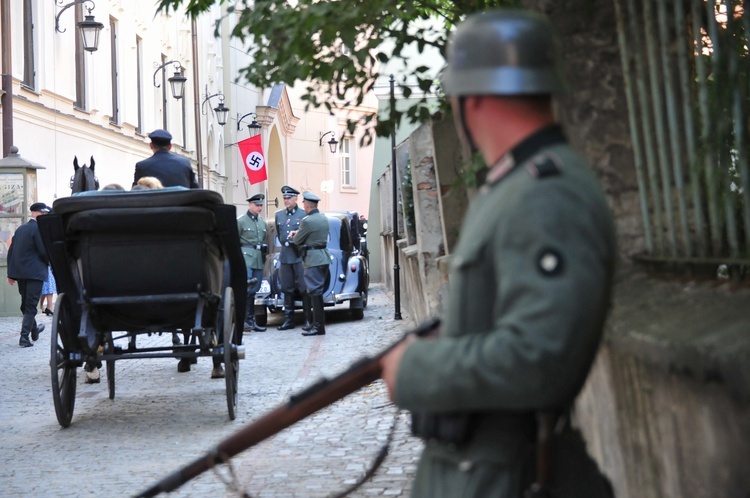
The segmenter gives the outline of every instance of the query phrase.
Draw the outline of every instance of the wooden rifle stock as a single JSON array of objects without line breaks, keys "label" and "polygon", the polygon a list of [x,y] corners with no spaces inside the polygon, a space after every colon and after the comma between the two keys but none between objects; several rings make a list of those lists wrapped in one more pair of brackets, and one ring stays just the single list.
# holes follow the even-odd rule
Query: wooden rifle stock
[{"label": "wooden rifle stock", "polygon": [[289,400],[224,440],[205,455],[163,479],[145,491],[137,495],[138,498],[154,497],[163,492],[170,492],[218,464],[224,463],[242,451],[253,446],[325,407],[341,399],[380,378],[381,372],[379,363],[382,357],[412,334],[421,337],[427,336],[437,328],[440,323],[438,319],[432,319],[409,331],[400,339],[373,357],[365,357],[354,363],[344,372],[330,379],[323,378],[308,388],[297,394],[290,396]]}]

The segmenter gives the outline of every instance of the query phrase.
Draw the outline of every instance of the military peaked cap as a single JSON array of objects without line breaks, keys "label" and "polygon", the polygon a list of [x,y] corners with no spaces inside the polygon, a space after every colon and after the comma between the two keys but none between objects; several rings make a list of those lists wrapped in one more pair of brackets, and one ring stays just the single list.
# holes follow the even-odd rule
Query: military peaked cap
[{"label": "military peaked cap", "polygon": [[250,203],[254,203],[260,205],[262,205],[264,201],[265,197],[265,195],[261,193],[258,193],[246,199]]},{"label": "military peaked cap", "polygon": [[284,185],[281,189],[282,196],[285,198],[290,198],[300,194],[300,192],[292,187],[288,186],[289,185]]},{"label": "military peaked cap", "polygon": [[164,141],[172,141],[172,135],[167,131],[162,129],[158,129],[153,131],[148,135],[151,140]]},{"label": "military peaked cap", "polygon": [[318,203],[320,200],[320,198],[312,192],[306,191],[303,194],[303,198],[304,200],[309,202]]}]

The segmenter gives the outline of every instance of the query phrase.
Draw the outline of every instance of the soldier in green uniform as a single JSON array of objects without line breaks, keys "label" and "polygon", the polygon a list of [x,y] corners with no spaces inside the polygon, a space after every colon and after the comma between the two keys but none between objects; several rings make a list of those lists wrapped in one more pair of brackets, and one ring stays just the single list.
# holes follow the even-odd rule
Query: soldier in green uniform
[{"label": "soldier in green uniform", "polygon": [[260,288],[263,279],[264,257],[267,252],[267,246],[265,242],[267,229],[265,220],[260,214],[263,208],[265,194],[255,194],[247,199],[248,203],[248,211],[237,220],[237,224],[242,251],[247,270],[248,288],[245,324],[245,328],[257,332],[262,332],[267,329],[256,324],[254,317],[254,306],[255,296]]},{"label": "soldier in green uniform", "polygon": [[311,300],[313,316],[313,327],[309,330],[301,332],[303,336],[325,335],[325,320],[323,296],[329,277],[330,254],[327,249],[329,227],[328,218],[317,209],[320,198],[311,192],[305,191],[303,195],[303,206],[307,215],[301,222],[299,230],[293,233],[293,243],[304,253],[303,260],[305,284]]},{"label": "soldier in green uniform", "polygon": [[297,204],[297,197],[300,192],[287,184],[281,187],[284,208],[275,212],[275,221],[276,231],[281,247],[279,255],[279,274],[281,289],[284,295],[284,306],[285,320],[278,330],[295,329],[294,318],[294,297],[295,293],[301,294],[303,301],[303,311],[306,323],[303,327],[303,331],[311,329],[310,304],[304,282],[304,270],[301,256],[296,250],[292,243],[292,233],[298,230],[301,221],[305,216],[305,212]]},{"label": "soldier in green uniform", "polygon": [[[567,414],[590,369],[599,344],[610,297],[615,255],[615,236],[610,208],[595,176],[583,159],[572,151],[560,127],[555,124],[551,98],[564,88],[555,63],[556,43],[549,23],[541,16],[518,10],[493,10],[467,17],[452,36],[442,83],[463,139],[482,155],[488,167],[487,178],[464,219],[461,236],[451,261],[450,296],[440,337],[403,343],[382,359],[383,377],[396,404],[413,412],[413,431],[427,441],[412,488],[412,497],[521,497],[534,475],[533,457],[539,413]],[[557,479],[572,456],[567,454],[552,461],[552,496],[594,497],[608,494],[608,483],[597,473],[576,476],[575,491]],[[580,452],[594,468],[578,435]]]}]

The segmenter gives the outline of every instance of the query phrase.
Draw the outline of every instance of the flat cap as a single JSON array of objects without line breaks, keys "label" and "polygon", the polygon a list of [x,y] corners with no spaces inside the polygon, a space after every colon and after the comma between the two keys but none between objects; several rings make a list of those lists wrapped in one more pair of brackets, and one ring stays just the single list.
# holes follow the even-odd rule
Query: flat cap
[{"label": "flat cap", "polygon": [[303,194],[303,199],[310,202],[317,203],[321,200],[319,197],[313,193],[306,190]]},{"label": "flat cap", "polygon": [[36,212],[49,213],[52,209],[44,203],[40,202],[36,202],[38,203],[33,203],[29,208],[31,212]]},{"label": "flat cap", "polygon": [[164,141],[172,141],[172,136],[168,131],[161,129],[156,129],[149,134],[148,137],[153,140]]},{"label": "flat cap", "polygon": [[300,192],[292,187],[287,185],[285,185],[281,187],[281,192],[283,197],[286,198],[290,198],[300,194]]},{"label": "flat cap", "polygon": [[265,194],[259,193],[247,198],[247,202],[256,204],[261,205],[263,204],[265,198]]}]

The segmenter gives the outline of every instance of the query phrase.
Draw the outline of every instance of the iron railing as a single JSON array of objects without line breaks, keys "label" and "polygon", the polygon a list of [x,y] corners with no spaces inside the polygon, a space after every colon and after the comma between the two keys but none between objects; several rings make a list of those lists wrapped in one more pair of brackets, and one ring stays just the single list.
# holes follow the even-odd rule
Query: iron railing
[{"label": "iron railing", "polygon": [[750,92],[750,18],[746,0],[613,0],[615,4],[630,127],[647,251],[637,260],[692,266],[724,265],[746,272],[750,264],[750,174],[748,167]]}]

